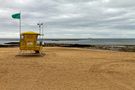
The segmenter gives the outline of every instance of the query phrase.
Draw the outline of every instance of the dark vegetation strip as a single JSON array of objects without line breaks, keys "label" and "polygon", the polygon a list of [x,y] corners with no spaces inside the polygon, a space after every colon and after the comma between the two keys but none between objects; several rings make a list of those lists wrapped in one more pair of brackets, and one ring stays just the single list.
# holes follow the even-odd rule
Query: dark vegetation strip
[{"label": "dark vegetation strip", "polygon": [[[131,52],[135,52],[135,45],[88,45],[74,44],[63,44],[49,43],[43,43],[45,44],[42,46],[46,47],[57,47],[55,46],[60,47],[71,47],[82,48],[97,49],[109,50],[118,51]],[[19,46],[19,42],[11,42],[7,43],[3,44],[5,45],[0,45],[0,47],[18,47]]]}]

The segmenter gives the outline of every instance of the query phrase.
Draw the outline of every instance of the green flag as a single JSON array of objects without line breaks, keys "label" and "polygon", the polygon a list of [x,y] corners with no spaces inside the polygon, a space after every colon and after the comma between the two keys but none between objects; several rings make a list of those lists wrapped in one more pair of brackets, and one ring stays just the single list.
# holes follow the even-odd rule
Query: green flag
[{"label": "green flag", "polygon": [[12,17],[12,18],[16,19],[20,19],[20,13],[15,13],[17,14],[13,14]]}]

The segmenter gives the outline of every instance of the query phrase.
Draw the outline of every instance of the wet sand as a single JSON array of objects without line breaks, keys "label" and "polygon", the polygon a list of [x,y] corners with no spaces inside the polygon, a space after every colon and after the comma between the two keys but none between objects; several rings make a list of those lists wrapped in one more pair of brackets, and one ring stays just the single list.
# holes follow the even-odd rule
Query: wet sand
[{"label": "wet sand", "polygon": [[0,90],[135,90],[135,53],[131,52],[125,52],[111,51],[103,50],[85,49],[75,48],[53,47],[48,47],[43,49],[43,52],[46,52],[45,56],[41,57],[37,56],[17,56],[18,50],[19,52],[18,48],[0,48]]}]

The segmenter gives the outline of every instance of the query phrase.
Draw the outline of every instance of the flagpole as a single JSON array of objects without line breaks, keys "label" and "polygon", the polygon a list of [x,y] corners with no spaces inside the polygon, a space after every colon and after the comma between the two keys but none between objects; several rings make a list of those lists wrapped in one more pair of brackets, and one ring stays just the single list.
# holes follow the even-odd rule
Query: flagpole
[{"label": "flagpole", "polygon": [[19,34],[21,34],[21,12],[20,10],[20,14],[19,25]]},{"label": "flagpole", "polygon": [[[19,32],[20,40],[19,40],[21,44],[21,12],[20,10],[20,14],[19,25]],[[19,45],[20,47],[20,44]]]},{"label": "flagpole", "polygon": [[18,33],[19,33],[20,41],[21,39],[21,10],[20,13],[13,14],[12,17],[12,18],[17,19],[19,19],[18,24],[19,29],[18,27],[19,30]]}]

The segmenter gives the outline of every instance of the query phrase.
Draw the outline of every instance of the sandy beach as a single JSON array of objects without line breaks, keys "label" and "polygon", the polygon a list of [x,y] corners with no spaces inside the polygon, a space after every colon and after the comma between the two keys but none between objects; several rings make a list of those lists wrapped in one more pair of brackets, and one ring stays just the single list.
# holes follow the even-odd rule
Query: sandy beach
[{"label": "sandy beach", "polygon": [[53,47],[45,47],[42,52],[45,52],[45,56],[42,57],[38,56],[16,56],[19,51],[19,49],[17,48],[0,48],[0,90],[135,90],[135,53],[133,52],[121,52],[115,51],[101,50],[78,48]]}]

